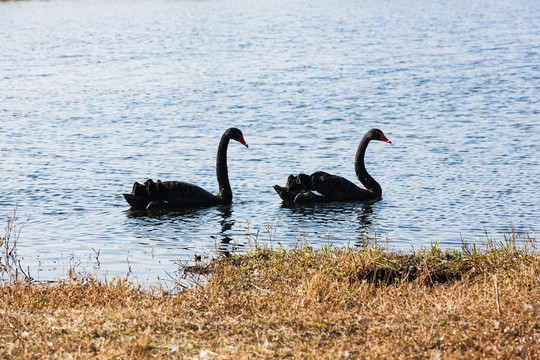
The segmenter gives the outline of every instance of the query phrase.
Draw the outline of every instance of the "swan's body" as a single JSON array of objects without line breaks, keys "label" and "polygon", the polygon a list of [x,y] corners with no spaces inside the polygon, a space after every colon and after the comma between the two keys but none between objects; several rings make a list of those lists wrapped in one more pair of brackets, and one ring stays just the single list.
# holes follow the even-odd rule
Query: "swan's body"
[{"label": "swan's body", "polygon": [[[365,169],[364,160],[365,153],[367,146],[371,140],[377,140],[392,143],[386,137],[381,130],[375,129],[371,129],[363,137],[358,147],[355,160],[355,170],[359,180],[367,188],[363,189],[350,181],[340,176],[328,174],[327,172],[318,171],[310,175],[300,174],[298,176],[290,175],[287,181],[286,187],[275,185],[274,188],[280,197],[286,202],[292,202],[297,204],[309,202],[355,201],[363,201],[372,200],[378,198],[382,195],[382,188],[369,174]],[[320,195],[313,193],[317,191]]]},{"label": "swan's body", "polygon": [[227,157],[227,150],[230,139],[238,141],[245,146],[248,147],[244,140],[242,132],[235,128],[230,128],[225,131],[222,137],[218,148],[216,166],[216,173],[219,186],[219,191],[217,195],[211,193],[196,185],[178,181],[159,181],[148,180],[142,185],[137,182],[134,183],[131,194],[122,194],[127,202],[134,208],[148,209],[156,207],[171,208],[208,207],[223,204],[230,204],[232,201],[232,192],[228,176]]}]

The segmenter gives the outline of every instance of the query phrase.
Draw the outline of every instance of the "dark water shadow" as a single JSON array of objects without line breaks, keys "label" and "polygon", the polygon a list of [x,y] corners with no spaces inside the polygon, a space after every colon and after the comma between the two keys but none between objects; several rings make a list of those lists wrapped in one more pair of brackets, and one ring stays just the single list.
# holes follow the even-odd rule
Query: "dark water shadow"
[{"label": "dark water shadow", "polygon": [[375,233],[371,226],[372,225],[377,214],[375,210],[377,201],[376,200],[359,204],[355,214],[356,216],[357,230],[355,244],[357,246],[365,247],[369,245],[370,241],[365,239],[370,239]]},{"label": "dark water shadow", "polygon": [[217,252],[222,255],[227,257],[231,256],[231,251],[235,251],[238,246],[233,240],[232,235],[232,231],[234,226],[236,222],[232,216],[234,212],[232,205],[221,205],[216,208],[218,215],[218,221],[221,227],[221,232],[217,235],[216,240],[220,242],[216,247]]},{"label": "dark water shadow", "polygon": [[[214,207],[202,208],[176,209],[154,209],[150,210],[130,209],[125,211],[127,219],[131,220],[134,230],[136,238],[150,240],[153,244],[163,241],[163,235],[168,238],[167,242],[170,246],[173,242],[182,249],[189,250],[193,248],[186,239],[200,238],[205,235],[203,229],[214,223],[219,224],[220,231],[216,234],[216,232],[208,233],[208,238],[215,242],[215,250],[220,254],[226,256],[230,256],[231,252],[238,246],[233,240],[233,229],[236,222],[233,217],[233,205],[219,205]],[[160,235],[155,237],[148,237],[152,233],[156,233]]]},{"label": "dark water shadow", "polygon": [[286,203],[282,203],[280,207],[291,221],[291,223],[301,226],[304,224],[318,225],[327,228],[330,233],[333,229],[338,233],[342,233],[341,229],[352,230],[351,239],[356,246],[365,246],[366,240],[373,237],[374,232],[371,226],[374,222],[374,218],[377,216],[376,203],[380,200],[373,200],[364,202],[340,202],[318,203],[302,205],[297,205]]},{"label": "dark water shadow", "polygon": [[167,219],[194,218],[200,217],[205,215],[212,211],[212,208],[198,208],[176,209],[165,209],[157,208],[149,210],[143,209],[135,209],[131,208],[126,211],[128,218],[141,219],[147,218],[150,219],[160,219],[165,220]]}]

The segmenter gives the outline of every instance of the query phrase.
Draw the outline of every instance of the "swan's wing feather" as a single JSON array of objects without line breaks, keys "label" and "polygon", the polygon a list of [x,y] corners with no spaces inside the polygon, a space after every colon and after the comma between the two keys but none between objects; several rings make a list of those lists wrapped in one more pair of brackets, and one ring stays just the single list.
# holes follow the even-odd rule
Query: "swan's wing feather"
[{"label": "swan's wing feather", "polygon": [[283,201],[293,203],[296,196],[300,191],[295,191],[291,190],[286,187],[283,187],[278,185],[274,185],[274,189],[278,194]]},{"label": "swan's wing feather", "polygon": [[274,189],[278,194],[283,201],[293,203],[297,195],[305,191],[309,191],[311,187],[311,177],[308,175],[302,173],[296,176],[292,174],[288,177],[285,187],[274,185]]},{"label": "swan's wing feather", "polygon": [[134,208],[145,208],[150,204],[161,204],[162,207],[178,207],[201,206],[211,204],[216,201],[216,196],[196,185],[178,181],[166,181],[162,182],[159,180],[155,182],[149,178],[144,184],[134,183],[133,189],[131,194],[123,194],[127,202]]},{"label": "swan's wing feather", "polygon": [[170,203],[175,203],[180,206],[182,202],[187,204],[184,206],[198,205],[200,206],[216,200],[216,196],[204,189],[196,185],[189,183],[178,181],[166,181],[162,182],[158,180],[154,185],[150,183],[147,186],[149,195],[153,199],[166,201]]},{"label": "swan's wing feather", "polygon": [[[310,176],[305,174],[300,174],[296,176],[292,175],[289,176],[285,187],[275,185],[274,188],[283,201],[294,203],[328,202],[335,201],[353,201],[371,198],[373,195],[368,190],[361,188],[352,182],[343,177],[320,171],[314,173]],[[313,193],[314,191],[322,195],[322,196]]]},{"label": "swan's wing feather", "polygon": [[312,174],[311,178],[312,180],[312,190],[316,191],[329,199],[336,201],[345,200],[356,197],[359,192],[367,192],[367,190],[359,188],[357,185],[343,177],[322,172],[317,172]]},{"label": "swan's wing feather", "polygon": [[131,207],[134,208],[142,209],[146,208],[149,202],[150,201],[148,197],[138,196],[136,196],[132,194],[122,194]]}]

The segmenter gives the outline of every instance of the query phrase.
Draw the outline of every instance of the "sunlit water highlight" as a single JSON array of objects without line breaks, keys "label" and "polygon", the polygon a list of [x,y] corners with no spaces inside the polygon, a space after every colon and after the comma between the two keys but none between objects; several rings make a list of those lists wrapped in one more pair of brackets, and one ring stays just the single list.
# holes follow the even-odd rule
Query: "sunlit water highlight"
[{"label": "sunlit water highlight", "polygon": [[[33,269],[33,277],[43,280],[65,275],[69,268],[111,276],[130,273],[143,280],[165,279],[177,269],[176,260],[191,260],[195,255],[247,250],[257,235],[260,244],[271,240],[286,247],[303,238],[310,245],[360,243],[363,236],[386,241],[394,248],[407,250],[438,242],[444,247],[459,247],[462,239],[473,242],[489,234],[498,238],[512,223],[519,231],[534,231],[539,225],[540,156],[540,3],[529,1],[323,1],[54,1],[0,2],[0,151],[0,213],[5,220],[17,206],[17,224],[22,225],[17,250],[23,264]],[[235,198],[232,205],[179,212],[131,213],[120,193],[129,192],[133,182],[151,179],[190,181],[216,193],[215,154],[221,133],[232,125],[243,130],[249,149],[234,143],[229,146],[229,171]],[[383,186],[383,199],[370,204],[330,204],[299,208],[283,206],[271,186],[285,183],[288,174],[324,170],[356,181],[353,164],[356,148],[363,134],[372,127],[381,128],[394,144],[371,143],[367,151],[366,168]]]}]

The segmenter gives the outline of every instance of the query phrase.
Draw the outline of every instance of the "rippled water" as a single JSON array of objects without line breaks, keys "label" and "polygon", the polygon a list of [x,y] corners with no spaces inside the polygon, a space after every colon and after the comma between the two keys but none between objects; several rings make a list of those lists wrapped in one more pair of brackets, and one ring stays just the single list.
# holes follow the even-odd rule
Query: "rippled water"
[{"label": "rippled water", "polygon": [[[65,275],[68,268],[111,275],[131,273],[144,280],[164,279],[178,267],[173,260],[249,248],[250,242],[279,242],[288,247],[300,238],[313,245],[361,241],[362,235],[388,240],[390,247],[411,250],[437,241],[449,248],[484,237],[484,229],[496,238],[511,224],[524,231],[538,230],[540,203],[540,3],[533,1],[335,1],[212,0],[208,1],[67,1],[0,2],[0,172],[0,215],[6,220],[16,207],[20,234],[18,250],[23,265],[33,268],[33,276],[43,280]],[[151,179],[190,181],[216,193],[215,155],[220,135],[230,126],[240,127],[251,148],[246,149],[234,142],[229,148],[229,171],[235,198],[232,205],[179,212],[131,212],[120,193],[129,192],[133,182]],[[368,204],[332,204],[303,207],[284,207],[271,185],[285,183],[288,174],[323,170],[355,180],[353,159],[361,136],[372,127],[381,128],[394,144],[370,143],[365,167],[383,186],[383,199]]]}]

